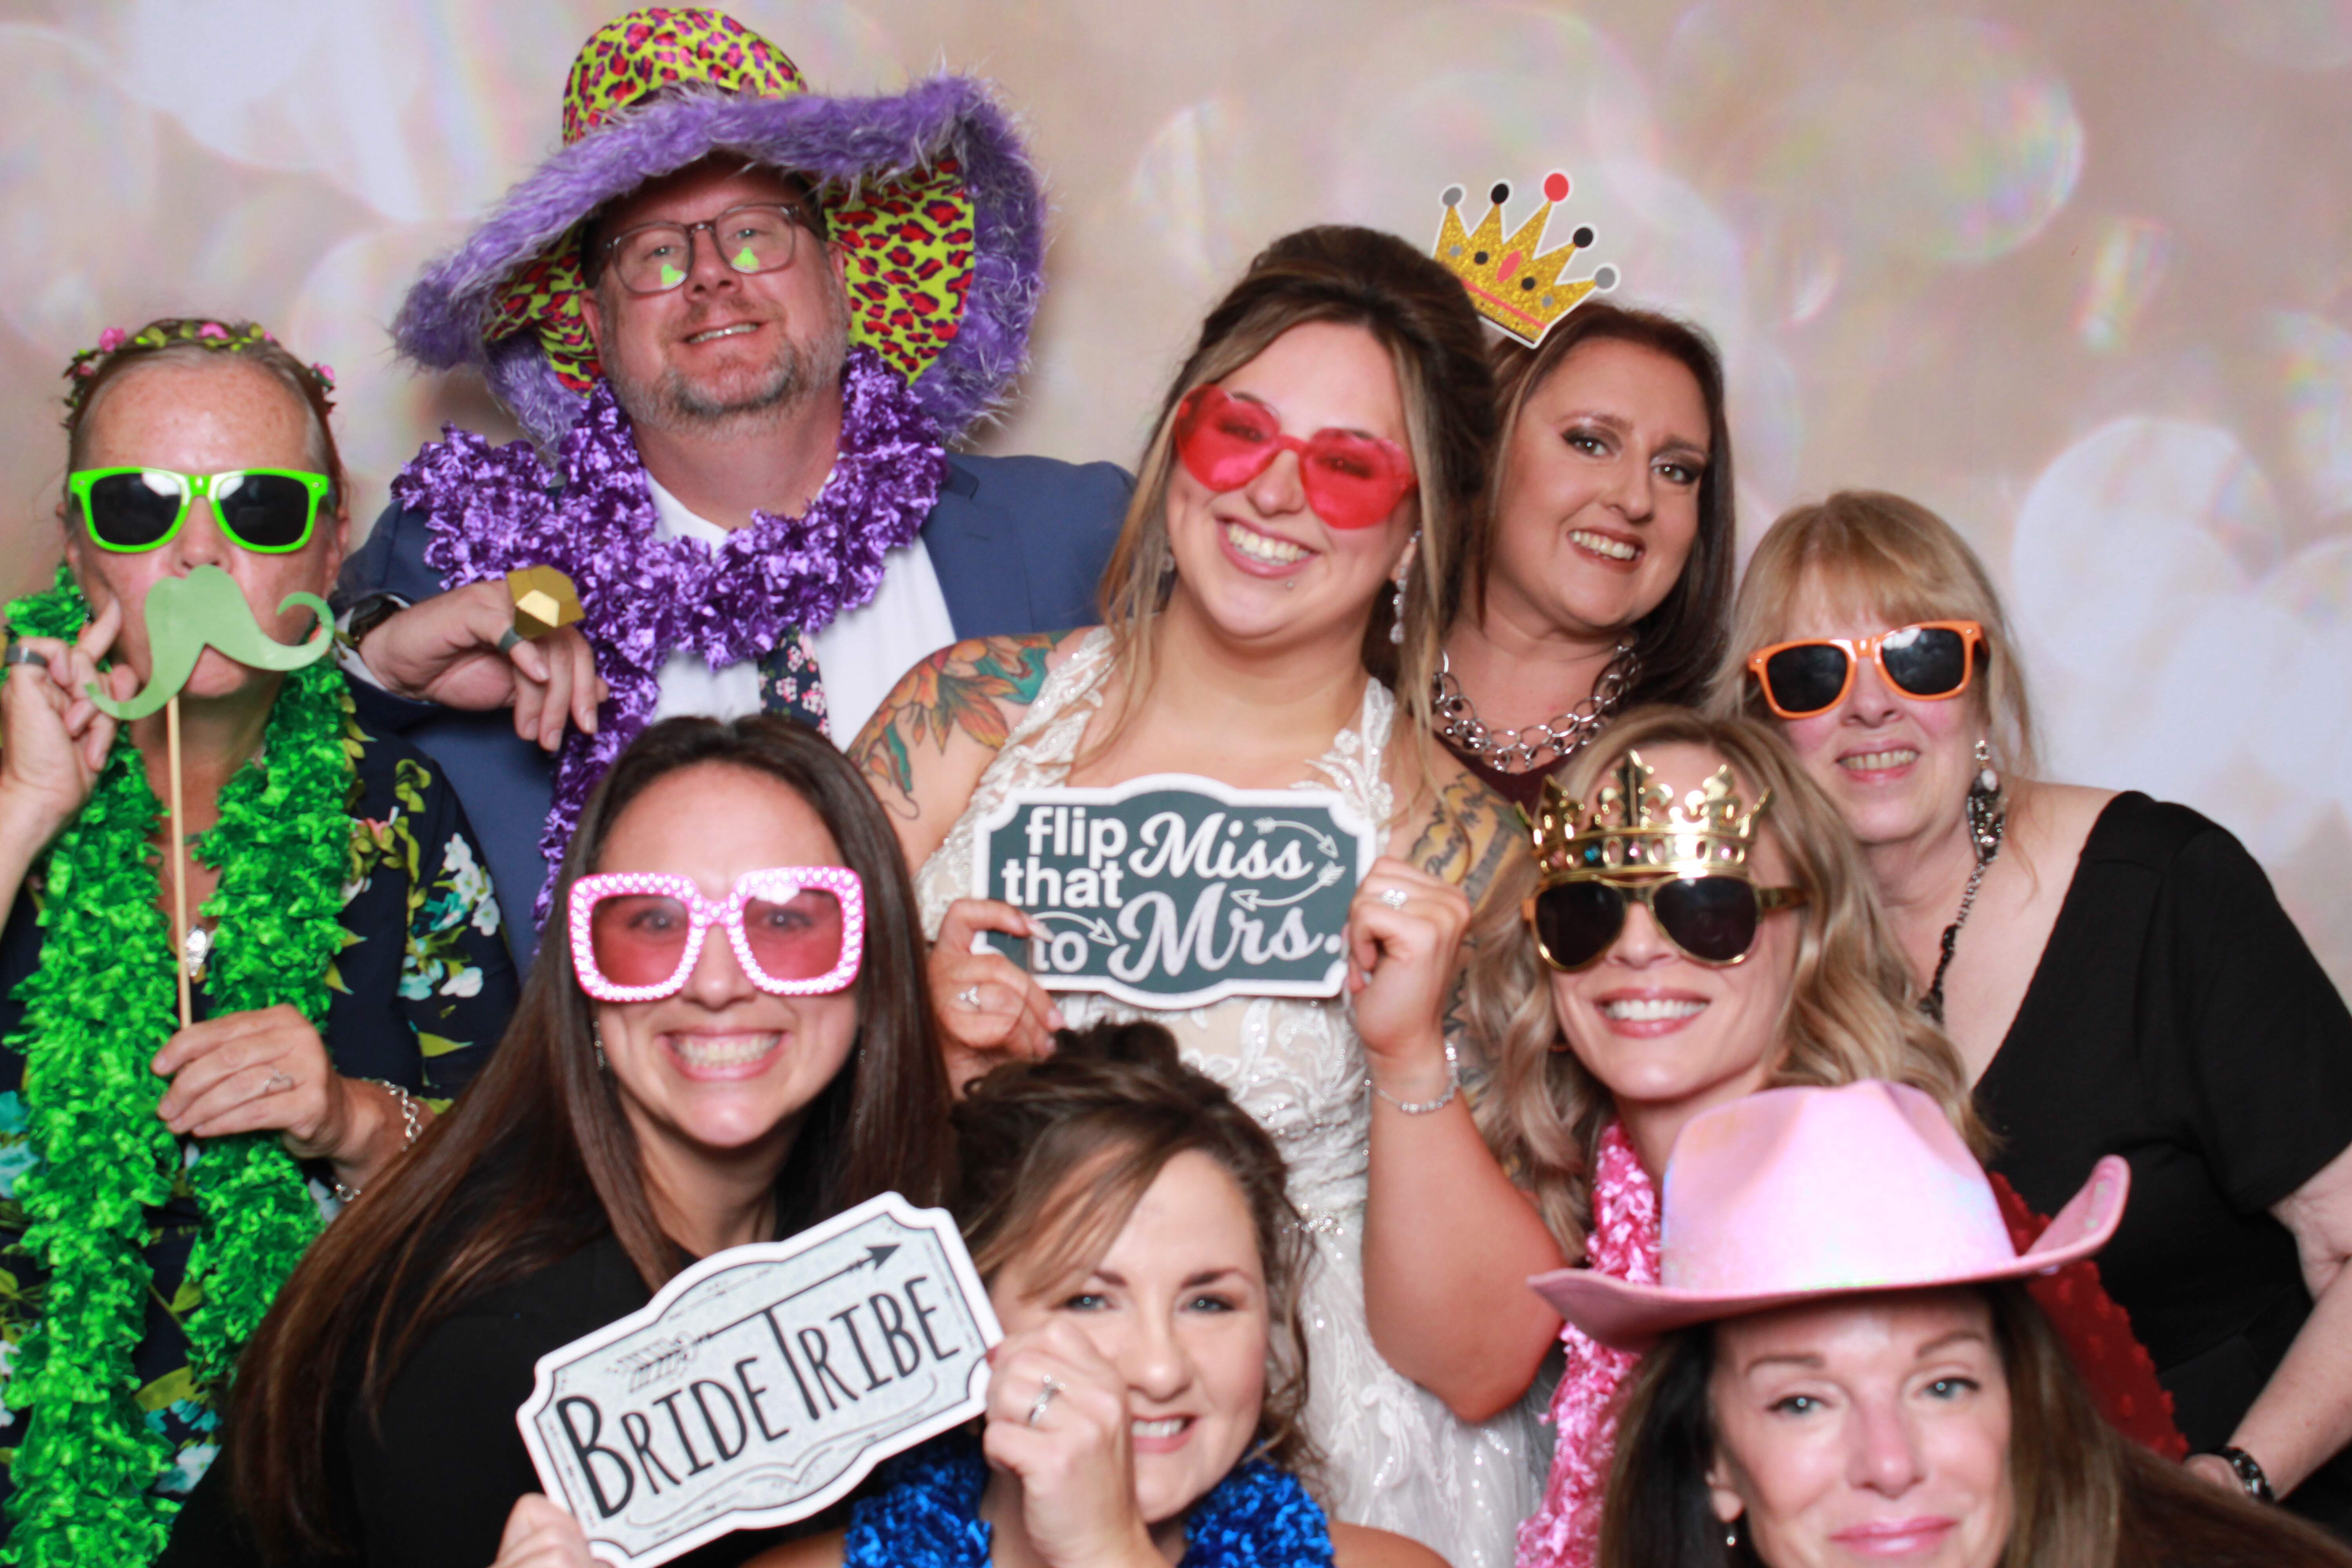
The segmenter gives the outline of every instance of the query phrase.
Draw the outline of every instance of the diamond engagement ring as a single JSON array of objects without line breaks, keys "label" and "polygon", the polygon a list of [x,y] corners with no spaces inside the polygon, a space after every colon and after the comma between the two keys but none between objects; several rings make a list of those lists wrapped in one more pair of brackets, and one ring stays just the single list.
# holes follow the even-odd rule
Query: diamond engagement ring
[{"label": "diamond engagement ring", "polygon": [[281,1070],[273,1070],[263,1086],[265,1093],[273,1094],[280,1092],[294,1087],[295,1079]]},{"label": "diamond engagement ring", "polygon": [[1409,895],[1403,889],[1389,888],[1381,890],[1376,895],[1379,902],[1391,909],[1401,910],[1408,902]]},{"label": "diamond engagement ring", "polygon": [[981,1003],[981,994],[979,986],[975,984],[963,988],[955,994],[955,999],[959,1005],[969,1010],[979,1010]]},{"label": "diamond engagement ring", "polygon": [[1025,1424],[1032,1428],[1038,1426],[1051,1401],[1063,1386],[1050,1375],[1044,1375],[1040,1391],[1025,1417]]}]

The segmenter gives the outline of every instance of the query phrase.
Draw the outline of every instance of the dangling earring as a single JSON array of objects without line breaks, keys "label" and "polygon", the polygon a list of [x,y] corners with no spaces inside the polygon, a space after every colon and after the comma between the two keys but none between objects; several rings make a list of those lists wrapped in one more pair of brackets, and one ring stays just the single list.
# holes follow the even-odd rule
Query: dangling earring
[{"label": "dangling earring", "polygon": [[1392,621],[1387,638],[1393,645],[1401,647],[1404,640],[1403,622],[1406,612],[1406,592],[1411,577],[1413,558],[1411,552],[1417,545],[1419,535],[1417,529],[1409,542],[1408,552],[1394,582],[1394,595]]},{"label": "dangling earring", "polygon": [[600,1074],[607,1072],[609,1068],[601,1036],[601,1022],[592,1021],[592,1034],[596,1067]]},{"label": "dangling earring", "polygon": [[1742,1516],[1738,1516],[1726,1524],[1725,1542],[1727,1561],[1736,1561],[1740,1552],[1740,1524]]},{"label": "dangling earring", "polygon": [[1967,795],[1965,809],[1969,833],[1980,862],[1989,860],[2000,847],[2004,823],[2001,798],[2001,780],[1993,766],[1988,742],[1981,738],[1975,743],[1973,756],[1979,768]]}]

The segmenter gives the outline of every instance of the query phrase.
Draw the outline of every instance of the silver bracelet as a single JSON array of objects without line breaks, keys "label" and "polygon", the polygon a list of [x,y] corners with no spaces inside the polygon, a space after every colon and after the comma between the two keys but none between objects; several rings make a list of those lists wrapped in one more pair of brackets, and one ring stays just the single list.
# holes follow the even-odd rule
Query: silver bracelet
[{"label": "silver bracelet", "polygon": [[[400,1106],[404,1128],[404,1150],[415,1143],[423,1127],[423,1113],[420,1102],[403,1086],[387,1080],[371,1079],[359,1080],[376,1085],[394,1096]],[[361,1189],[336,1181],[332,1186],[332,1194],[338,1204],[348,1205],[361,1196]]]},{"label": "silver bracelet", "polygon": [[1452,1039],[1444,1041],[1444,1057],[1447,1082],[1444,1092],[1435,1099],[1419,1102],[1403,1100],[1380,1088],[1376,1080],[1371,1085],[1373,1093],[1407,1115],[1423,1115],[1440,1110],[1454,1101],[1461,1086],[1456,1050]]}]

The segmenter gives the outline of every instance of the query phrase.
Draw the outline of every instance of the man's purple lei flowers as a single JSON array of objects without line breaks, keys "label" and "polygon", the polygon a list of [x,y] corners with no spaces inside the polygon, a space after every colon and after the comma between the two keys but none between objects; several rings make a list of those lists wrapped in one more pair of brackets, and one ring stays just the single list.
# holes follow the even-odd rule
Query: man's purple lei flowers
[{"label": "man's purple lei flowers", "polygon": [[[659,670],[673,651],[692,650],[716,668],[764,657],[792,627],[812,634],[877,593],[889,551],[912,542],[937,500],[945,460],[938,430],[898,377],[862,346],[848,355],[840,450],[832,476],[802,518],[760,512],[716,550],[698,540],[658,538],[656,510],[628,420],[607,383],[600,383],[560,447],[554,473],[524,441],[496,447],[479,436],[450,426],[392,482],[394,499],[428,520],[426,560],[450,589],[532,565],[554,565],[572,578],[584,613],[582,624],[609,690],[593,736],[570,731],[556,761],[552,804],[541,841],[552,878],[590,790],[619,754],[646,727],[656,704]],[[549,894],[543,887],[537,911],[543,920]]]}]

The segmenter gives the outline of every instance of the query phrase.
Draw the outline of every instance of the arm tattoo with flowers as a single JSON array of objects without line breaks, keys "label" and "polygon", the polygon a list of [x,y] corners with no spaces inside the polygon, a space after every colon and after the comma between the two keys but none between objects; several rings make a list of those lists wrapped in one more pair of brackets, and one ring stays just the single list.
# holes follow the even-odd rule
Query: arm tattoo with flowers
[{"label": "arm tattoo with flowers", "polygon": [[848,754],[887,807],[910,816],[918,813],[916,769],[924,754],[943,758],[959,734],[992,752],[1001,749],[1009,734],[1007,710],[1033,703],[1045,679],[1055,638],[1047,633],[1023,636],[967,640],[936,653],[911,669],[883,702],[849,748]]}]

